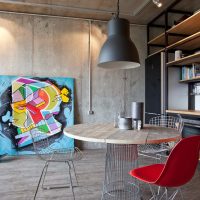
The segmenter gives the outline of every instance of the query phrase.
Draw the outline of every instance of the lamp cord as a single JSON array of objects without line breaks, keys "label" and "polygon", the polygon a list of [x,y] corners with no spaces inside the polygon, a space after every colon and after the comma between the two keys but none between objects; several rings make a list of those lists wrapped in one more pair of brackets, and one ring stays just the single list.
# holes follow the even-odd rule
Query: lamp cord
[{"label": "lamp cord", "polygon": [[117,8],[116,17],[119,17],[119,0],[117,0]]}]

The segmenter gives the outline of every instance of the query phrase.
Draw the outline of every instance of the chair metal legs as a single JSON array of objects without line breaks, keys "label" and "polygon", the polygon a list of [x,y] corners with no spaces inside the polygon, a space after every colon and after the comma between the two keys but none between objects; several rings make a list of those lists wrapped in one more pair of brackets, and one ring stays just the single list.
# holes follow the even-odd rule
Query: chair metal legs
[{"label": "chair metal legs", "polygon": [[48,162],[46,162],[43,168],[40,178],[38,182],[37,188],[34,196],[34,200],[36,199],[37,194],[40,184],[42,178],[44,173],[44,170],[47,168]]},{"label": "chair metal legs", "polygon": [[168,191],[168,188],[165,187],[164,189],[163,187],[164,191],[165,192],[161,193],[161,187],[158,187],[158,188],[157,192],[155,192],[151,184],[149,184],[150,189],[152,194],[152,197],[148,200],[160,200],[164,199],[169,200],[174,200],[175,197],[178,193],[179,192],[181,196],[181,199],[183,200],[183,196],[180,188],[176,189],[169,197]]},{"label": "chair metal legs", "polygon": [[71,191],[73,195],[73,199],[75,200],[75,196],[74,193],[72,180],[71,171],[71,167],[69,163],[67,162],[69,169],[70,183],[70,185]]},{"label": "chair metal legs", "polygon": [[44,175],[42,183],[42,189],[50,189],[50,187],[46,187],[45,188],[44,183],[48,169],[49,165],[49,161],[48,163],[47,161],[46,168],[43,173],[44,173]]},{"label": "chair metal legs", "polygon": [[75,167],[73,161],[71,161],[71,166],[69,162],[69,161],[64,162],[67,164],[68,168],[69,177],[70,181],[70,185],[55,186],[49,185],[45,186],[44,184],[47,172],[48,172],[48,168],[51,161],[46,161],[44,166],[42,170],[42,172],[40,178],[38,182],[37,188],[34,196],[34,200],[35,200],[40,186],[42,180],[42,189],[46,190],[53,189],[67,188],[71,188],[72,196],[73,194],[73,199],[75,200],[74,188],[73,190],[73,188],[77,186],[73,186],[71,170],[73,169],[74,174],[77,185],[78,187],[78,180],[76,174]]},{"label": "chair metal legs", "polygon": [[75,167],[74,164],[73,160],[72,162],[71,160],[72,169],[73,167],[74,176],[76,181],[76,185],[79,186],[78,180]]}]

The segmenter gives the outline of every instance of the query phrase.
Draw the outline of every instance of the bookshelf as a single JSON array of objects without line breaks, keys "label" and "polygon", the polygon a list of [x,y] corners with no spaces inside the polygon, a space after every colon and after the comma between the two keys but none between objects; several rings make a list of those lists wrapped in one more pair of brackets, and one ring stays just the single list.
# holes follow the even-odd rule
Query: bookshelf
[{"label": "bookshelf", "polygon": [[[197,45],[197,49],[200,42],[200,11],[199,11],[197,12],[180,23],[172,27],[165,32],[162,33],[148,42],[148,45],[164,45],[167,50],[172,49],[178,49],[189,50],[194,49]],[[166,46],[166,36],[168,41],[168,46]],[[150,56],[156,53],[160,53],[158,51],[154,53],[149,55]]]},{"label": "bookshelf", "polygon": [[192,50],[198,48],[199,48],[200,38],[200,31],[196,33],[195,33],[190,36],[187,37],[172,44],[166,47],[167,50],[172,49],[177,49],[188,50]]},{"label": "bookshelf", "polygon": [[200,81],[200,76],[196,77],[189,79],[181,80],[178,82],[183,83],[190,83]]},{"label": "bookshelf", "polygon": [[165,51],[165,48],[163,48],[147,56],[150,57],[154,55]]},{"label": "bookshelf", "polygon": [[168,67],[170,66],[174,67],[172,66],[178,66],[182,67],[184,65],[190,65],[194,63],[200,63],[200,53],[195,53],[197,54],[193,54],[182,58],[177,60],[171,61],[166,64]]},{"label": "bookshelf", "polygon": [[[158,36],[148,42],[148,44],[158,45],[162,45],[165,46],[165,33],[163,33],[159,35]],[[170,37],[169,35],[168,42],[170,44],[172,44],[178,41],[183,38],[185,37],[183,36],[175,35],[171,35]]]},{"label": "bookshelf", "polygon": [[188,115],[193,116],[200,116],[200,111],[192,110],[166,110],[167,113],[176,114]]},{"label": "bookshelf", "polygon": [[[177,25],[168,30],[167,33],[171,33],[182,34],[188,35],[188,36],[172,44],[169,44],[166,48],[167,51],[172,50],[178,50],[194,52],[195,50],[200,49],[200,11],[198,11],[190,17],[185,20]],[[178,66],[182,68],[182,73],[181,75],[185,77],[185,79],[178,82],[183,83],[192,83],[199,82],[200,80],[199,73],[197,72],[196,74],[196,69],[192,69],[192,66],[190,70],[187,69],[190,67],[184,67],[189,65],[190,66],[194,64],[194,62],[197,66],[200,62],[200,52],[196,53],[194,53],[179,59],[168,62],[166,64],[167,67],[171,67]],[[185,68],[187,68],[186,73],[185,72]]]},{"label": "bookshelf", "polygon": [[200,16],[200,11],[197,12],[191,16],[189,17],[185,20],[168,30],[167,33],[183,34],[187,35],[191,35],[199,31],[200,30],[199,26]]},{"label": "bookshelf", "polygon": [[[169,44],[172,44],[187,36],[189,36],[199,31],[200,31],[200,28],[198,23],[200,20],[200,11],[196,13],[182,22],[172,27],[168,30],[166,32],[169,36]],[[148,42],[148,44],[152,44],[165,45],[165,32],[164,32],[162,33]],[[169,34],[181,34],[179,35],[171,35]]]},{"label": "bookshelf", "polygon": [[[162,33],[148,42],[148,45],[155,45],[160,46],[160,50],[159,50],[154,53],[149,55],[148,57],[157,53],[165,52],[166,60],[166,64],[165,62],[166,67],[179,67],[182,75],[188,79],[178,81],[179,83],[183,83],[188,84],[188,90],[191,86],[191,84],[196,84],[196,82],[200,82],[200,76],[196,72],[196,68],[192,69],[192,73],[189,72],[190,75],[188,77],[188,68],[190,68],[186,66],[191,66],[195,63],[196,65],[200,64],[200,52],[196,53],[199,48],[200,51],[200,10],[180,23],[170,28],[163,33]],[[200,111],[197,111],[189,109],[187,110],[170,109],[165,111],[168,113],[175,114],[179,114],[191,116],[200,116]],[[188,55],[184,57],[177,60],[173,60],[169,61],[168,60],[169,53],[175,53],[176,50],[181,50]],[[191,74],[195,74],[199,77],[188,78]],[[190,109],[190,103],[188,103],[189,107]],[[185,68],[182,69],[183,65]]]}]

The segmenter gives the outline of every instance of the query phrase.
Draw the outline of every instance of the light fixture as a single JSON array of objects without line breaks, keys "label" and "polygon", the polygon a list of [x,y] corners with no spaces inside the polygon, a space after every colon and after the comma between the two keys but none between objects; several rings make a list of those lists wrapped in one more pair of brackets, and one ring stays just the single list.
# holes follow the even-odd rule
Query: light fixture
[{"label": "light fixture", "polygon": [[99,60],[98,66],[107,69],[126,69],[135,68],[140,66],[138,52],[134,44],[131,40],[130,35],[130,25],[128,20],[127,19],[119,18],[119,0],[117,2],[117,11],[115,15],[108,23],[108,37],[100,51]]},{"label": "light fixture", "polygon": [[161,0],[153,0],[153,2],[156,6],[160,8],[161,6],[162,8],[162,2],[159,1]]}]

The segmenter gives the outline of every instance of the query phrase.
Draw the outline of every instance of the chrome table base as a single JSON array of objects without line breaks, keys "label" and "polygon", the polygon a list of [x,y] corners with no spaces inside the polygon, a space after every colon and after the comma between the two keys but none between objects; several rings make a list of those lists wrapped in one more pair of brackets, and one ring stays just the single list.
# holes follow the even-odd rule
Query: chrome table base
[{"label": "chrome table base", "polygon": [[137,145],[113,144],[107,144],[106,160],[105,167],[105,176],[103,188],[102,196],[101,200],[135,200],[140,199],[139,191],[139,187],[136,180],[135,180],[129,175],[129,171],[132,169],[137,167],[137,159],[138,155],[137,150]]}]

